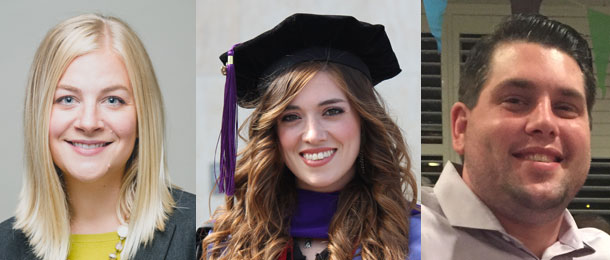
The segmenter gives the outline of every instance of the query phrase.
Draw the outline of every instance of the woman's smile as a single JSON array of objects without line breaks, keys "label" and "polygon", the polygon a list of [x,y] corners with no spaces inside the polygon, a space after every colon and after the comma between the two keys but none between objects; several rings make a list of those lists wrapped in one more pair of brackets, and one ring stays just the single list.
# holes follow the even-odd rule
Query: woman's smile
[{"label": "woman's smile", "polygon": [[360,122],[359,115],[354,111],[345,94],[331,74],[321,70],[308,82],[280,116],[278,120],[278,134],[285,164],[297,178],[297,186],[304,189],[321,192],[332,192],[342,189],[352,178],[355,172],[354,163],[360,151]]},{"label": "woman's smile", "polygon": [[99,141],[93,140],[66,140],[66,144],[67,143],[72,146],[75,151],[80,154],[86,156],[90,156],[95,155],[101,152],[108,146],[114,142]]},{"label": "woman's smile", "polygon": [[311,149],[305,150],[300,153],[303,159],[306,164],[312,167],[317,167],[322,166],[329,162],[333,158],[335,153],[337,149],[327,148],[319,148],[315,149]]},{"label": "woman's smile", "polygon": [[126,164],[133,150],[137,136],[137,127],[136,110],[131,86],[124,63],[118,55],[109,49],[102,49],[75,58],[68,67],[60,79],[54,95],[49,128],[49,136],[51,152],[55,164],[70,178],[81,181],[95,181],[111,172],[113,176],[122,176]]}]

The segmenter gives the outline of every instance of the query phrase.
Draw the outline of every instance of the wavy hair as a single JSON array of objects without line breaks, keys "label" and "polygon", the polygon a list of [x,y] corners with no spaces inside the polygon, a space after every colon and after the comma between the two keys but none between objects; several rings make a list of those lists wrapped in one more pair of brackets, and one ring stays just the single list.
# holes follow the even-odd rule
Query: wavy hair
[{"label": "wavy hair", "polygon": [[107,47],[111,49],[121,57],[127,70],[135,101],[137,117],[138,139],[126,166],[122,181],[117,209],[117,216],[121,222],[129,222],[129,235],[125,243],[122,259],[128,259],[134,256],[139,246],[151,242],[156,229],[164,230],[168,215],[172,213],[175,203],[171,195],[169,177],[166,172],[163,150],[164,130],[164,117],[162,97],[150,59],[138,37],[126,24],[117,18],[91,14],[85,14],[63,21],[48,32],[37,50],[31,68],[27,85],[24,116],[26,169],[16,213],[16,221],[14,227],[23,231],[34,250],[35,255],[43,259],[67,259],[70,243],[70,208],[64,188],[60,170],[54,165],[49,146],[49,130],[50,114],[54,93],[60,78],[68,66],[76,57]]},{"label": "wavy hair", "polygon": [[214,213],[214,231],[203,240],[203,258],[214,259],[277,259],[291,240],[289,232],[290,218],[296,206],[296,178],[286,167],[280,151],[277,130],[278,119],[284,110],[318,72],[326,71],[345,94],[351,105],[360,117],[362,138],[361,143],[361,155],[364,160],[364,170],[358,166],[355,176],[340,193],[337,210],[329,226],[329,244],[330,260],[350,259],[357,246],[361,247],[360,253],[363,259],[405,259],[408,254],[409,211],[415,208],[417,189],[415,180],[411,171],[411,164],[406,145],[400,130],[387,113],[383,101],[370,82],[361,72],[341,64],[322,62],[306,62],[298,65],[272,78],[264,95],[258,100],[259,104],[248,119],[249,125],[247,145],[240,153],[235,176],[235,194],[226,198],[225,206]]}]

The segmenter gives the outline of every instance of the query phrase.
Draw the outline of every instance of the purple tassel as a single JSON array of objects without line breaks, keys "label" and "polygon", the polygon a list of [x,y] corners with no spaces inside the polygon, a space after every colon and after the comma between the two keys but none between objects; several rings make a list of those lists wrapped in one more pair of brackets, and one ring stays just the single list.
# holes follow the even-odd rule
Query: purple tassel
[{"label": "purple tassel", "polygon": [[238,128],[237,117],[237,97],[236,74],[233,59],[234,49],[237,44],[228,51],[228,59],[226,63],[226,78],[221,133],[220,175],[217,181],[217,183],[220,192],[223,192],[229,196],[233,195],[235,187],[234,180],[237,152],[237,132]]}]

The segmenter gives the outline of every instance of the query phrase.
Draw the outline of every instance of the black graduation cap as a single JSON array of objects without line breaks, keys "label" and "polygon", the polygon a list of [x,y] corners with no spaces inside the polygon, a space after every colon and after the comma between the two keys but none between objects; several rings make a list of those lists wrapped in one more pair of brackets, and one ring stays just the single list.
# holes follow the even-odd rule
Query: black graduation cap
[{"label": "black graduation cap", "polygon": [[373,25],[349,16],[302,14],[293,14],[272,29],[244,43],[235,45],[229,51],[222,54],[220,59],[226,67],[225,95],[221,139],[220,175],[217,181],[221,192],[226,191],[227,195],[233,195],[233,177],[236,158],[237,104],[248,109],[255,106],[254,102],[264,93],[268,79],[297,64],[310,61],[324,61],[342,64],[358,70],[368,77],[373,85],[397,75],[401,70],[383,25]]},{"label": "black graduation cap", "polygon": [[[374,25],[359,21],[355,17],[348,16],[302,14],[293,14],[272,29],[258,36],[235,47],[233,57],[233,63],[235,67],[238,102],[240,106],[248,108],[254,107],[252,102],[264,93],[262,81],[272,75],[282,71],[302,62],[311,61],[329,61],[352,67],[364,73],[371,81],[373,85],[397,75],[401,70],[386,33],[383,25]],[[228,60],[228,51],[219,56],[224,65]]]}]

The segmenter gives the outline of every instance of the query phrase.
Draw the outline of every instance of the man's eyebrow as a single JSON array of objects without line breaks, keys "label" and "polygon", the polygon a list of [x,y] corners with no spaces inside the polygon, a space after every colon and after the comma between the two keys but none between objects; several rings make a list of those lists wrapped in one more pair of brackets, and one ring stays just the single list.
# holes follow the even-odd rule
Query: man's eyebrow
[{"label": "man's eyebrow", "polygon": [[585,97],[579,92],[573,89],[565,88],[563,88],[559,91],[561,91],[561,95],[566,97],[577,98],[585,100]]},{"label": "man's eyebrow", "polygon": [[[338,98],[335,98],[331,99],[325,100],[319,103],[318,102],[318,106],[322,106],[339,103],[343,102],[347,102],[345,100]],[[299,108],[299,106],[293,105],[288,105],[285,110],[287,111],[290,110],[298,110]]]},{"label": "man's eyebrow", "polygon": [[526,79],[512,78],[501,82],[499,85],[501,87],[515,87],[521,89],[533,89],[535,84],[529,80]]},{"label": "man's eyebrow", "polygon": [[[525,90],[530,90],[535,87],[535,83],[526,79],[522,79],[517,78],[513,79],[509,79],[504,81],[499,84],[500,87],[513,87]],[[577,98],[585,100],[585,96],[578,91],[573,89],[566,86],[559,86],[561,96],[572,98]]]}]

